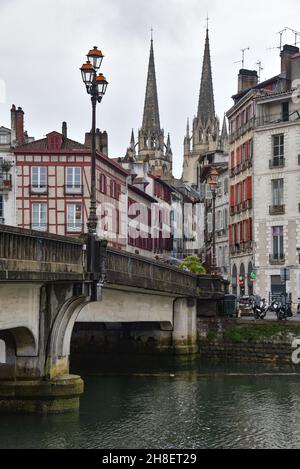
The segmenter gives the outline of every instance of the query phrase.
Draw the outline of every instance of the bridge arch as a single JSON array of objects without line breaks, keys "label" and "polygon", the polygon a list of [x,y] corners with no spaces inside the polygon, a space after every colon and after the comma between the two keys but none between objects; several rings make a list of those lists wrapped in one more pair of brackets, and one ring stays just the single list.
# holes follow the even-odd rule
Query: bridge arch
[{"label": "bridge arch", "polygon": [[0,331],[0,379],[6,379],[10,380],[15,378],[16,358],[16,348],[14,338],[10,331]]},{"label": "bridge arch", "polygon": [[0,338],[0,365],[2,364],[6,364],[7,357],[6,356],[6,344],[4,340]]},{"label": "bridge arch", "polygon": [[48,348],[46,368],[47,374],[50,378],[69,373],[69,360],[72,332],[77,318],[82,310],[89,302],[85,296],[80,296],[78,297],[73,297],[67,300],[60,309],[55,320],[51,331]]}]

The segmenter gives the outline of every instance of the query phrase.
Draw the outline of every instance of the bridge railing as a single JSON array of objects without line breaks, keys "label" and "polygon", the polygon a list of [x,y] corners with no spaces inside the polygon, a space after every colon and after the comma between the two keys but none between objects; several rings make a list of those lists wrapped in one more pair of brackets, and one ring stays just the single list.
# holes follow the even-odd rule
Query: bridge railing
[{"label": "bridge railing", "polygon": [[36,279],[41,278],[43,273],[49,277],[59,277],[68,275],[72,281],[74,275],[81,279],[84,272],[82,260],[82,242],[79,240],[56,235],[13,227],[0,225],[0,278],[5,279],[10,275],[10,279],[23,279],[29,280],[33,277]]},{"label": "bridge railing", "polygon": [[212,293],[223,293],[223,285],[220,278],[214,278],[210,276],[202,276],[198,277],[190,273],[181,270],[175,267],[158,262],[158,261],[145,258],[126,252],[108,248],[107,263],[107,277],[109,283],[119,284],[148,289],[186,296],[198,296],[207,297]]}]

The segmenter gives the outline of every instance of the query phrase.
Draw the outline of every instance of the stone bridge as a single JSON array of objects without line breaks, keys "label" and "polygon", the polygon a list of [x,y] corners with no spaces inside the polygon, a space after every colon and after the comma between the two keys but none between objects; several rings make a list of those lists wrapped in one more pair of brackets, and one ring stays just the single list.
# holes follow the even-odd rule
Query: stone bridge
[{"label": "stone bridge", "polygon": [[[198,277],[155,261],[108,248],[105,254],[106,282],[102,290],[101,302],[91,302],[89,297],[91,274],[86,271],[86,241],[0,225],[0,410],[11,410],[31,412],[59,412],[63,410],[71,410],[79,406],[79,397],[83,390],[83,383],[80,377],[69,375],[70,346],[74,325],[77,332],[77,346],[82,338],[82,330],[85,335],[92,327],[94,335],[97,324],[154,323],[158,325],[157,338],[157,349],[166,353],[188,354],[197,352],[197,338],[196,327],[197,305],[201,307],[201,301],[216,301],[223,296],[224,286],[220,278],[205,276]],[[103,259],[97,259],[100,265],[104,265]]]}]

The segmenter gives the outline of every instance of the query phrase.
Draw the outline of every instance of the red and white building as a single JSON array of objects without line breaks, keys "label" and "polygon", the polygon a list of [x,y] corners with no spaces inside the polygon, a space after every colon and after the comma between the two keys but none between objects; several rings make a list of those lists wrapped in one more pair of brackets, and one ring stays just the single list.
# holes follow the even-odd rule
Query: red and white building
[{"label": "red and white building", "polygon": [[[67,138],[66,124],[63,124],[63,132],[50,132],[46,138],[22,145],[14,149],[17,174],[16,191],[17,225],[24,228],[50,232],[55,234],[78,237],[87,231],[87,225],[90,204],[91,150],[86,146]],[[151,176],[153,196],[133,184],[132,177],[123,167],[97,150],[96,176],[97,186],[98,223],[99,237],[107,239],[112,247],[125,250],[142,255],[150,256],[171,250],[171,239],[164,236],[163,226],[170,227],[170,209],[164,217],[164,211],[157,208],[157,202],[163,200],[167,203],[171,195],[171,188],[163,181]]]}]

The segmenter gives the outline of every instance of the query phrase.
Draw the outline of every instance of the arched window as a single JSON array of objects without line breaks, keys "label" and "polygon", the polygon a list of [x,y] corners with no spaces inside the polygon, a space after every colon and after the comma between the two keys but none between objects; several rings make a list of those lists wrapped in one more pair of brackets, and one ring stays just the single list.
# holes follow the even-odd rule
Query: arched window
[{"label": "arched window", "polygon": [[236,265],[234,265],[232,271],[232,293],[235,295],[237,295],[237,269]]},{"label": "arched window", "polygon": [[245,267],[243,263],[242,263],[240,267],[240,276],[239,280],[240,292],[240,296],[244,296],[245,294],[246,289],[245,286],[246,286],[245,281]]},{"label": "arched window", "polygon": [[248,292],[249,296],[253,295],[254,289],[254,282],[251,277],[252,277],[251,275],[253,272],[253,265],[251,261],[248,266]]},{"label": "arched window", "polygon": [[5,364],[6,362],[6,345],[4,341],[5,340],[0,339],[0,364]]}]

